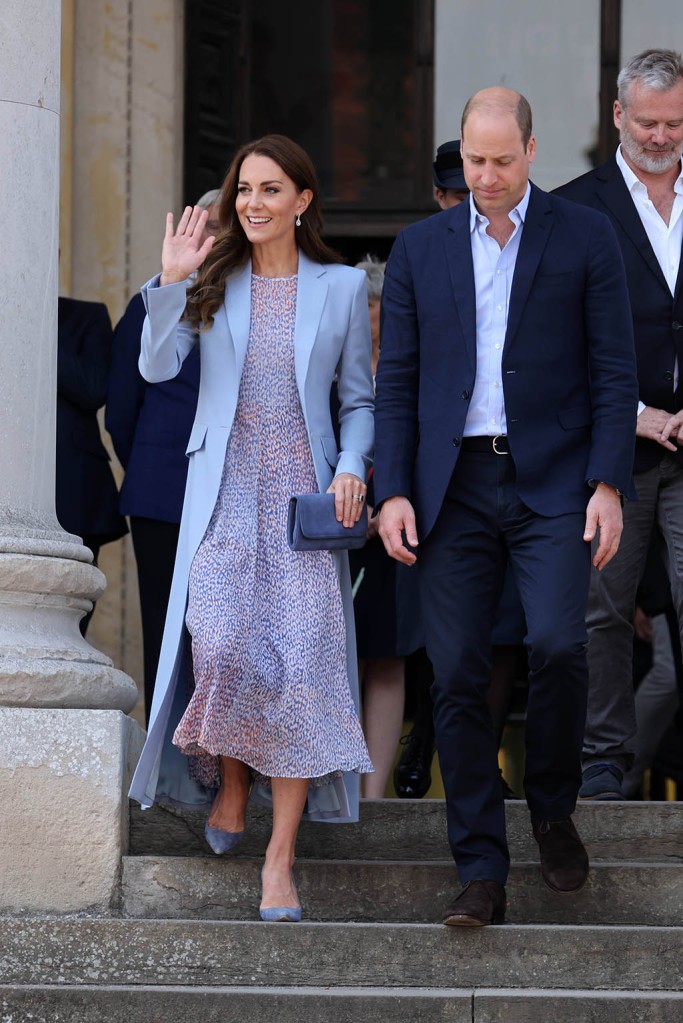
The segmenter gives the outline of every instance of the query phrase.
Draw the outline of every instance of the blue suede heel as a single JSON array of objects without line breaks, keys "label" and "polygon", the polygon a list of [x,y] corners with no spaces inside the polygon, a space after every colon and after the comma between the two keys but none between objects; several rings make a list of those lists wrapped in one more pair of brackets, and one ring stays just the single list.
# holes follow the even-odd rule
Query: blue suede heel
[{"label": "blue suede heel", "polygon": [[261,920],[272,922],[300,922],[302,915],[301,907],[274,907],[259,910]]},{"label": "blue suede heel", "polygon": [[[295,907],[282,907],[260,908],[259,913],[262,921],[271,922],[300,922],[302,917],[302,910],[300,905]],[[261,870],[261,879],[263,874],[263,867]]]},{"label": "blue suede heel", "polygon": [[205,826],[205,838],[214,853],[218,855],[224,854],[239,844],[243,837],[244,831],[234,833],[225,831],[211,826],[207,822]]}]

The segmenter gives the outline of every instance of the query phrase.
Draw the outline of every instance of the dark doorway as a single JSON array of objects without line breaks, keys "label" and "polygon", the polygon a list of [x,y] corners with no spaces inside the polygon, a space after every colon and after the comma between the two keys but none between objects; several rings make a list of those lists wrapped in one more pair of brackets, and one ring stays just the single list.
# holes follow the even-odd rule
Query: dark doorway
[{"label": "dark doorway", "polygon": [[290,135],[308,150],[319,172],[328,239],[348,260],[357,260],[368,250],[385,257],[396,233],[407,224],[434,211],[431,187],[433,100],[433,0],[287,0],[261,0],[257,5],[243,0],[186,0],[185,196],[188,202],[220,183],[235,149],[246,140],[274,131]]}]

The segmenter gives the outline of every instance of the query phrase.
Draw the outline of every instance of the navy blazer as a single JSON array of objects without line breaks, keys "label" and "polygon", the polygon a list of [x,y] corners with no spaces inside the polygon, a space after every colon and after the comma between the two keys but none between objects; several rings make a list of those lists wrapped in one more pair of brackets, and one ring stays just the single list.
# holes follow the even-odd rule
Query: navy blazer
[{"label": "navy blazer", "polygon": [[104,304],[59,297],[58,303],[56,462],[56,514],[63,528],[98,545],[118,538],[127,532],[125,521],[118,512],[118,494],[108,455],[101,438],[97,412],[105,403],[112,342],[112,329],[108,312]]},{"label": "navy blazer", "polygon": [[[555,194],[601,211],[609,217],[616,231],[626,268],[632,313],[640,399],[644,404],[674,413],[683,407],[683,383],[674,394],[673,385],[675,360],[683,373],[683,258],[680,265],[674,296],[672,295],[615,158],[613,155],[606,163],[556,190]],[[646,471],[662,460],[664,450],[655,440],[636,438],[635,471]]]},{"label": "navy blazer", "polygon": [[[514,273],[502,363],[503,385],[510,448],[515,461],[518,494],[531,510],[545,516],[584,511],[591,492],[587,480],[600,480],[633,495],[631,476],[637,402],[637,389],[630,309],[622,259],[612,227],[605,216],[532,188]],[[408,496],[415,508],[420,539],[424,539],[434,525],[457,461],[476,373],[476,307],[468,202],[403,229],[394,244],[386,270],[382,306],[381,352],[377,374],[376,410],[375,495],[378,503],[394,495]]]},{"label": "navy blazer", "polygon": [[146,313],[142,296],[138,293],[131,300],[115,331],[105,421],[118,458],[126,471],[120,497],[120,512],[124,514],[176,523],[180,522],[189,462],[185,453],[196,411],[200,378],[199,345],[187,356],[176,378],[152,385],[143,379],[138,368],[142,329]]}]

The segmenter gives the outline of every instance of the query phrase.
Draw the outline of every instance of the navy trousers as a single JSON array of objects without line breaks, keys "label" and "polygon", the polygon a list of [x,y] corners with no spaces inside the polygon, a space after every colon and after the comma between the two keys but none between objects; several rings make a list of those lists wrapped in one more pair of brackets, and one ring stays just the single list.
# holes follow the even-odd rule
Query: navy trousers
[{"label": "navy trousers", "polygon": [[575,513],[546,518],[534,513],[517,497],[513,456],[462,451],[434,529],[418,550],[418,571],[428,653],[434,669],[433,697],[436,738],[446,797],[449,840],[462,883],[479,878],[506,883],[509,865],[502,789],[497,763],[497,744],[486,699],[491,669],[491,636],[508,557],[526,616],[529,663],[529,687],[526,730],[525,795],[533,818],[558,821],[573,814],[581,778],[581,753],[587,701],[586,628],[585,621],[590,569],[591,546],[582,540],[586,515]]},{"label": "navy trousers", "polygon": [[130,516],[130,526],[137,568],[143,637],[144,669],[145,719],[147,725],[149,720],[172,580],[179,534],[179,524],[140,516]]}]

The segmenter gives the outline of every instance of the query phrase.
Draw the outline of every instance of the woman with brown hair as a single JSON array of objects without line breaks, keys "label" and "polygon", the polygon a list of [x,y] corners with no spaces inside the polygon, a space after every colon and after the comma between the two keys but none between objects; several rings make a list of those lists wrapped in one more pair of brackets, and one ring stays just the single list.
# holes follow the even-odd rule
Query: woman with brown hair
[{"label": "woman with brown hair", "polygon": [[[201,379],[197,413],[188,448],[190,463],[177,558],[147,741],[130,791],[144,806],[159,800],[210,810],[205,836],[216,853],[234,847],[243,836],[247,798],[273,804],[273,828],[262,875],[262,919],[299,920],[301,911],[292,874],[299,819],[354,821],[358,815],[358,774],[372,770],[357,714],[358,694],[350,581],[346,552],[292,552],[286,540],[287,505],[292,494],[332,490],[338,520],[351,527],[364,512],[365,481],[373,445],[373,398],[365,273],[340,265],[322,240],[317,178],[307,153],[285,136],[270,135],[240,148],[221,188],[220,234],[200,243],[206,215],[188,206],[175,229],[169,213],[162,253],[162,273],[142,288],[147,311],[139,368],[146,380],[172,378],[195,343],[200,345]],[[329,393],[336,375],[340,400],[340,446],[338,451],[330,416]]]}]

